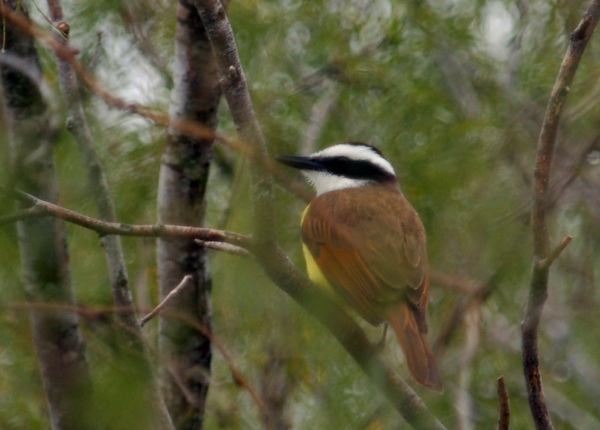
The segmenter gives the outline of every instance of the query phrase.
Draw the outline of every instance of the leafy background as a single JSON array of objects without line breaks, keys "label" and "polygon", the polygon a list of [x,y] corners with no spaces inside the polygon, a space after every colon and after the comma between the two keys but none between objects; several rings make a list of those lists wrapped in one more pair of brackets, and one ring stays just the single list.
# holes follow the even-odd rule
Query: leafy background
[{"label": "leafy background", "polygon": [[[582,1],[444,0],[417,1],[357,0],[348,1],[238,0],[229,4],[229,14],[257,113],[272,155],[300,153],[342,141],[364,141],[378,146],[394,164],[404,191],[422,217],[427,230],[432,270],[468,285],[489,284],[489,294],[467,310],[438,358],[447,389],[442,397],[417,388],[432,411],[450,428],[491,428],[498,419],[496,378],[504,374],[511,399],[513,428],[531,428],[520,360],[520,325],[528,288],[533,253],[528,217],[535,145],[548,98],[571,32],[588,4]],[[569,233],[575,239],[553,267],[540,335],[541,366],[548,401],[556,427],[568,429],[600,428],[600,331],[594,322],[599,316],[600,196],[600,53],[597,35],[590,43],[572,87],[560,131],[552,177],[555,183],[574,177],[567,187],[559,187],[549,221],[553,244]],[[402,428],[406,426],[329,333],[272,284],[252,261],[214,252],[212,256],[214,331],[251,384],[260,387],[276,361],[282,365],[286,416],[294,429],[331,428],[366,429]],[[104,87],[125,99],[168,111],[174,43],[176,2],[147,0],[78,2],[68,0],[64,6],[73,44]],[[125,113],[112,110],[85,88],[87,115],[111,186],[120,220],[131,224],[156,222],[156,186],[166,130]],[[30,339],[27,313],[7,305],[24,302],[15,229],[5,225],[0,232],[0,428],[49,429],[43,390]],[[114,340],[117,329],[109,316],[83,319],[89,357],[104,412],[114,418],[114,429],[143,428],[142,379],[130,354]],[[242,158],[228,147],[217,147],[209,184],[208,225],[249,233],[251,204],[248,197],[248,175]],[[102,249],[94,233],[68,225],[73,281],[80,303],[93,309],[112,306]],[[217,351],[204,428],[250,429],[262,427],[257,409],[248,393],[236,385],[223,358]],[[82,164],[71,136],[63,129],[56,147],[63,207],[94,216],[95,212]],[[124,245],[137,303],[145,310],[157,303],[156,267],[153,240],[124,238]],[[284,248],[302,266],[299,229],[303,201],[278,185],[278,228]],[[464,289],[433,281],[429,314],[431,343],[443,332],[464,295]],[[54,55],[40,46],[45,74],[55,98],[58,119],[64,121]],[[235,137],[235,130],[224,102],[220,111],[220,133]],[[399,347],[392,340],[384,353],[398,369],[405,369]],[[40,3],[29,5],[33,18],[49,31]],[[314,137],[306,136],[316,117],[323,122]],[[156,333],[155,321],[145,328],[152,343]],[[5,163],[7,143],[3,131],[0,135]],[[381,331],[364,327],[375,340]],[[3,204],[1,215],[11,210]]]}]

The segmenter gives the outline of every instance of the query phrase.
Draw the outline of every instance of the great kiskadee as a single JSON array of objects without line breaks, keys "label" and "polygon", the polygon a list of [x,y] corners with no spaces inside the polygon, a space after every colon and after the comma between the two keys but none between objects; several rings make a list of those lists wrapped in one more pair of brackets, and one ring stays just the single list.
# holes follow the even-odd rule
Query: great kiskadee
[{"label": "great kiskadee", "polygon": [[276,157],[278,161],[300,170],[316,189],[316,196],[305,210],[301,220],[303,247],[309,277],[315,284],[332,291],[368,322],[375,326],[385,322],[391,326],[396,334],[405,356],[409,373],[419,383],[435,391],[443,391],[443,385],[431,351],[425,337],[428,330],[426,315],[429,291],[428,271],[425,230],[419,216],[401,192],[393,167],[375,147],[361,143],[339,143],[307,157],[291,156]]}]

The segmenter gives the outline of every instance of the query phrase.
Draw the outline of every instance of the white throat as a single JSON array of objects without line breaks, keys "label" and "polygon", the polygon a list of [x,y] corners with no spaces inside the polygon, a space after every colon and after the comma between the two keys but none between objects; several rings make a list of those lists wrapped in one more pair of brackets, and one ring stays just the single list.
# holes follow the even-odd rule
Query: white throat
[{"label": "white throat", "polygon": [[354,179],[341,176],[333,175],[328,173],[315,171],[302,171],[302,172],[308,180],[315,188],[317,196],[319,196],[328,192],[338,190],[350,188],[357,188],[366,185],[371,181]]}]

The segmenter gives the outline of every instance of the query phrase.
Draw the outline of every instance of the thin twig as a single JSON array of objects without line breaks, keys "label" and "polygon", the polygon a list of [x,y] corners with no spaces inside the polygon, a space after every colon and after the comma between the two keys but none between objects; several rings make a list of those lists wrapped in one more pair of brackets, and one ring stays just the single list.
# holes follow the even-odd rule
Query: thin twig
[{"label": "thin twig", "polygon": [[504,381],[504,377],[500,376],[497,381],[497,388],[499,407],[499,411],[498,430],[509,430],[510,414],[510,404],[508,392]]},{"label": "thin twig", "polygon": [[[530,408],[536,429],[553,429],[553,427],[544,396],[539,366],[538,329],[544,304],[548,294],[548,280],[551,250],[547,222],[547,210],[549,202],[548,187],[552,158],[557,137],[561,114],[575,74],[587,44],[593,33],[600,16],[600,0],[593,0],[578,26],[571,35],[570,42],[552,91],[538,141],[533,184],[532,229],[534,244],[534,265],[532,273],[529,296],[522,325],[522,357],[524,373]],[[539,266],[538,262],[546,259],[549,263]]]},{"label": "thin twig", "polygon": [[195,242],[204,247],[210,249],[221,251],[229,254],[247,257],[251,257],[252,255],[248,250],[239,246],[234,245],[222,242],[209,241],[205,241],[200,239],[196,239]]},{"label": "thin twig", "polygon": [[538,270],[544,270],[549,269],[552,264],[560,255],[565,248],[570,244],[572,240],[572,236],[568,235],[562,240],[560,244],[555,247],[546,258],[538,261],[536,266]]},{"label": "thin twig", "polygon": [[8,215],[0,217],[0,226],[13,223],[24,220],[30,218],[34,218],[43,216],[43,210],[37,206],[33,206],[26,209],[20,210]]},{"label": "thin twig", "polygon": [[140,320],[140,326],[142,327],[163,309],[174,296],[175,296],[188,285],[189,281],[193,279],[193,275],[186,275],[178,285],[170,291],[170,293],[150,312]]}]

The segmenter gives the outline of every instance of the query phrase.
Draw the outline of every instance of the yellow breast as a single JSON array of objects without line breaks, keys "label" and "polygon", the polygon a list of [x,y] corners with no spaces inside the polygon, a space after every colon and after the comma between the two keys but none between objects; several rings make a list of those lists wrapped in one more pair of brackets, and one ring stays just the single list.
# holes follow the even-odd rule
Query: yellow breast
[{"label": "yellow breast", "polygon": [[[308,277],[315,284],[320,287],[328,294],[337,301],[340,297],[334,292],[333,288],[319,267],[316,261],[305,244],[302,245],[303,254],[305,259]],[[304,211],[302,215],[301,222],[301,226],[307,213],[307,212],[310,207],[310,204]]]}]

